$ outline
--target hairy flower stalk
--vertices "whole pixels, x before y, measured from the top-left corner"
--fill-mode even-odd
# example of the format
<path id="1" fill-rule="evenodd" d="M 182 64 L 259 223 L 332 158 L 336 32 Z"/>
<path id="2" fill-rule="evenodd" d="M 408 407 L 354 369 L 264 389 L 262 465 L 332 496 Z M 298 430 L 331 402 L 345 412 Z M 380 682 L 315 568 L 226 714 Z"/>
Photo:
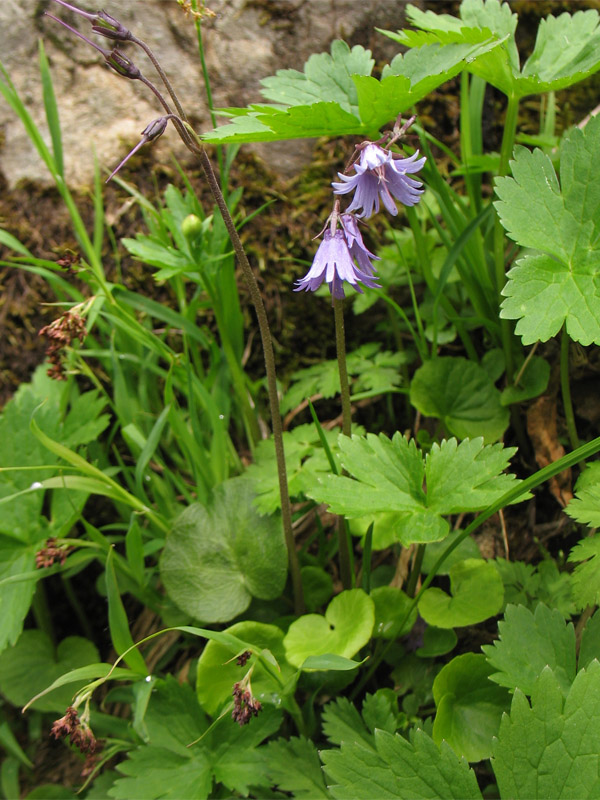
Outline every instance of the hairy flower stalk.
<path id="1" fill-rule="evenodd" d="M 335 195 L 356 192 L 345 213 L 340 213 L 340 200 L 336 199 L 321 242 L 309 271 L 297 284 L 295 290 L 315 291 L 325 282 L 329 285 L 334 313 L 342 411 L 342 433 L 351 436 L 351 405 L 347 368 L 343 311 L 344 281 L 361 294 L 361 285 L 371 288 L 379 288 L 372 260 L 378 258 L 365 247 L 358 223 L 360 218 L 367 218 L 380 209 L 380 200 L 392 216 L 398 213 L 397 200 L 406 206 L 415 206 L 423 192 L 422 182 L 408 176 L 419 171 L 427 159 L 418 159 L 418 152 L 406 158 L 389 150 L 389 145 L 401 138 L 414 120 L 414 116 L 403 124 L 399 116 L 392 134 L 379 141 L 388 141 L 388 149 L 384 149 L 380 144 L 366 141 L 357 147 L 358 157 L 350 162 L 350 168 L 354 168 L 354 175 L 338 174 L 341 181 L 332 183 Z M 340 518 L 338 522 L 338 539 L 340 572 L 344 589 L 353 586 L 351 552 L 346 521 Z"/>
<path id="2" fill-rule="evenodd" d="M 144 42 L 131 34 L 126 40 L 143 49 L 154 65 L 174 104 L 180 118 L 172 119 L 184 144 L 199 160 L 215 202 L 222 216 L 238 262 L 244 275 L 257 316 L 264 356 L 274 442 L 277 462 L 283 526 L 287 549 L 294 596 L 295 613 L 303 613 L 304 605 L 299 563 L 295 545 L 282 435 L 283 430 L 278 397 L 274 351 L 266 312 L 259 287 L 206 150 L 189 125 L 184 111 L 165 73 L 150 49 Z M 134 77 L 120 71 L 120 59 L 115 59 L 115 50 L 111 51 L 108 59 L 105 51 L 57 18 L 53 17 L 102 53 L 110 67 L 126 77 Z M 103 11 L 95 15 L 83 12 L 63 0 L 54 0 L 61 5 L 87 18 L 93 22 L 106 23 L 108 15 L 102 19 Z M 172 114 L 172 110 L 157 89 L 139 71 L 135 78 L 146 84 L 157 97 L 168 115 Z M 111 17 L 112 31 L 118 29 L 118 22 Z"/>

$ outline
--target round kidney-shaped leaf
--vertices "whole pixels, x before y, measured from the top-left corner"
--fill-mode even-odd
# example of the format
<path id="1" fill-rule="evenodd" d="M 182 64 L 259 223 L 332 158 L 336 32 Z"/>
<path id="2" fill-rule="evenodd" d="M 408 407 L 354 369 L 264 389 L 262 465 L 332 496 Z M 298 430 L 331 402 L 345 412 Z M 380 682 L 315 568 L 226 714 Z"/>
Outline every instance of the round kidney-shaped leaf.
<path id="1" fill-rule="evenodd" d="M 64 674 L 78 668 L 99 662 L 100 658 L 95 645 L 86 639 L 77 636 L 67 637 L 55 648 L 46 633 L 40 630 L 25 630 L 14 646 L 5 650 L 0 656 L 0 691 L 16 707 L 22 706 Z M 64 712 L 65 708 L 71 703 L 73 696 L 87 681 L 81 681 L 60 687 L 40 698 L 32 705 L 33 709 L 49 712 Z"/>
<path id="2" fill-rule="evenodd" d="M 390 639 L 405 635 L 412 629 L 417 617 L 416 607 L 409 611 L 412 600 L 405 592 L 392 586 L 382 586 L 375 589 L 370 593 L 375 605 L 375 624 L 373 634 L 374 638 Z M 396 626 L 404 620 L 401 629 Z"/>
<path id="3" fill-rule="evenodd" d="M 439 746 L 443 740 L 447 741 L 458 756 L 462 756 L 472 763 L 492 756 L 493 737 L 497 735 L 502 714 L 510 710 L 510 696 L 507 690 L 492 683 L 489 678 L 493 670 L 483 654 L 467 653 L 455 658 L 444 667 L 434 680 L 433 693 L 437 708 L 433 729 L 433 739 Z"/>
<path id="4" fill-rule="evenodd" d="M 476 624 L 498 613 L 503 603 L 504 589 L 501 577 L 493 564 L 477 559 L 467 559 L 456 564 L 450 569 L 451 595 L 438 588 L 426 589 L 419 602 L 419 612 L 428 624 L 441 628 L 450 628 Z"/>
<path id="5" fill-rule="evenodd" d="M 440 419 L 450 433 L 459 438 L 483 436 L 485 443 L 494 442 L 502 435 L 508 426 L 509 410 L 502 406 L 500 393 L 484 368 L 473 362 L 461 357 L 439 357 L 424 364 L 417 370 L 412 381 L 410 391 L 410 401 L 422 414 Z"/>
<path id="6" fill-rule="evenodd" d="M 253 506 L 254 494 L 250 482 L 242 478 L 234 478 L 215 488 L 210 505 L 193 504 L 182 513 L 168 536 L 160 562 L 160 574 L 170 598 L 181 608 L 196 619 L 209 623 L 226 622 L 244 611 L 253 597 L 266 600 L 276 599 L 284 588 L 287 572 L 287 556 L 280 516 L 260 516 Z"/>
<path id="7" fill-rule="evenodd" d="M 341 593 L 332 599 L 324 616 L 316 614 L 304 615 L 292 623 L 284 640 L 284 644 L 287 660 L 295 666 L 300 668 L 308 657 L 329 654 L 339 655 L 350 658 L 369 641 L 374 625 L 374 602 L 362 589 L 353 589 Z"/>

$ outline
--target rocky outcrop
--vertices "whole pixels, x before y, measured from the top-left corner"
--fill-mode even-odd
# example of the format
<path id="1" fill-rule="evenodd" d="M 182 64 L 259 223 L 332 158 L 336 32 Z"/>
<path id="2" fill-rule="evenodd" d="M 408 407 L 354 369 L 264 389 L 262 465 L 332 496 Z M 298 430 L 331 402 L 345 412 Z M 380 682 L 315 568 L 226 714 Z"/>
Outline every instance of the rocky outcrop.
<path id="1" fill-rule="evenodd" d="M 101 55 L 44 15 L 45 10 L 65 19 L 86 34 L 90 33 L 89 24 L 50 0 L 2 0 L 0 7 L 0 52 L 2 60 L 33 118 L 47 137 L 38 64 L 38 39 L 42 39 L 51 66 L 63 132 L 67 178 L 72 185 L 86 185 L 91 179 L 94 150 L 103 170 L 115 165 L 137 140 L 142 129 L 159 114 L 159 106 L 147 88 L 140 83 L 119 78 L 103 65 Z M 377 59 L 389 60 L 398 49 L 394 43 L 374 31 L 376 26 L 393 29 L 401 28 L 404 3 L 397 0 L 283 0 L 216 0 L 209 5 L 215 16 L 203 24 L 205 50 L 215 106 L 240 106 L 260 100 L 260 80 L 281 68 L 301 69 L 309 54 L 326 50 L 335 37 L 372 48 Z M 199 130 L 211 128 L 192 18 L 176 0 L 105 0 L 105 9 L 148 42 L 159 57 Z M 0 169 L 10 186 L 24 177 L 44 182 L 45 172 L 19 121 L 0 96 Z M 282 176 L 292 175 L 310 158 L 311 141 L 255 147 Z M 170 150 L 182 152 L 175 133 L 170 131 L 155 145 L 166 159 Z M 151 76 L 152 67 L 136 47 L 127 51 L 146 75 Z M 89 0 L 78 0 L 79 5 L 92 12 L 99 9 Z M 109 42 L 91 35 L 103 47 Z"/>

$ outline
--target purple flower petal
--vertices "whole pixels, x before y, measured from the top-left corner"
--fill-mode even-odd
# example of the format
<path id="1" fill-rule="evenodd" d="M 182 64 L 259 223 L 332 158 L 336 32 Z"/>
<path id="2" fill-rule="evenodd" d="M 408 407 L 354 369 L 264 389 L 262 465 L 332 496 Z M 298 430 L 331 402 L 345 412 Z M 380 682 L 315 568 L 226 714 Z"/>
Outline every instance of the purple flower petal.
<path id="1" fill-rule="evenodd" d="M 426 160 L 425 156 L 418 159 L 418 151 L 408 158 L 394 158 L 392 153 L 374 144 L 369 144 L 363 149 L 358 163 L 354 165 L 355 174 L 349 177 L 338 172 L 341 182 L 332 182 L 335 194 L 344 194 L 354 191 L 354 198 L 346 211 L 356 212 L 358 216 L 367 218 L 379 211 L 381 201 L 389 213 L 395 216 L 398 212 L 396 199 L 406 206 L 415 206 L 423 192 L 422 182 L 408 176 L 407 173 L 416 173 L 422 168 Z"/>
<path id="2" fill-rule="evenodd" d="M 330 229 L 326 230 L 311 267 L 305 277 L 297 281 L 294 291 L 316 291 L 324 281 L 328 284 L 333 297 L 340 300 L 345 296 L 343 283 L 348 282 L 357 292 L 362 293 L 360 283 L 370 288 L 380 288 L 374 275 L 374 268 L 370 258 L 378 258 L 366 248 L 354 217 L 346 213 L 341 219 L 342 229 L 332 234 Z"/>

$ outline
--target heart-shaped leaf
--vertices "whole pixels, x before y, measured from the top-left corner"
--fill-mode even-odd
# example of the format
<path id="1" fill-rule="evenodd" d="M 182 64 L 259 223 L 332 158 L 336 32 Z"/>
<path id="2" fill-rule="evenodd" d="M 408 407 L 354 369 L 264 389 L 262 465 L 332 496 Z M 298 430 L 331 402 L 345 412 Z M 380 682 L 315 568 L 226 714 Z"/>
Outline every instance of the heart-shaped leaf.
<path id="1" fill-rule="evenodd" d="M 450 569 L 451 595 L 438 588 L 426 589 L 419 602 L 419 613 L 430 624 L 442 628 L 450 628 L 476 624 L 498 613 L 503 603 L 504 589 L 501 577 L 493 564 L 477 559 L 467 559 L 456 564 Z"/>
<path id="2" fill-rule="evenodd" d="M 88 640 L 77 636 L 67 637 L 55 649 L 47 634 L 40 630 L 34 629 L 24 631 L 15 646 L 4 651 L 0 656 L 0 690 L 10 702 L 17 706 L 24 706 L 29 700 L 48 686 L 57 678 L 74 669 L 99 662 L 100 658 L 96 647 Z M 69 705 L 78 688 L 87 682 L 83 679 L 80 684 L 70 684 L 54 690 L 36 701 L 31 707 L 40 711 L 61 712 Z"/>
<path id="3" fill-rule="evenodd" d="M 492 669 L 486 662 L 485 656 L 473 653 L 466 653 L 455 658 L 444 667 L 434 680 L 433 693 L 437 708 L 433 729 L 433 739 L 439 746 L 444 740 L 449 743 L 457 755 L 464 757 L 471 762 L 491 757 L 493 737 L 497 734 L 503 712 L 509 710 L 510 698 L 508 691 L 492 683 L 489 679 Z"/>
<path id="4" fill-rule="evenodd" d="M 287 660 L 295 666 L 301 668 L 308 657 L 329 654 L 339 655 L 349 659 L 369 641 L 374 625 L 374 602 L 361 588 L 341 592 L 330 603 L 324 616 L 316 614 L 304 615 L 292 623 L 284 640 L 284 644 Z"/>
<path id="5" fill-rule="evenodd" d="M 216 488 L 210 506 L 195 504 L 184 511 L 168 536 L 160 562 L 160 574 L 170 597 L 177 605 L 196 619 L 211 623 L 228 621 L 245 610 L 253 597 L 268 600 L 276 599 L 283 590 L 287 574 L 287 556 L 280 516 L 260 516 L 253 505 L 254 495 L 251 483 L 243 478 L 234 478 Z"/>

